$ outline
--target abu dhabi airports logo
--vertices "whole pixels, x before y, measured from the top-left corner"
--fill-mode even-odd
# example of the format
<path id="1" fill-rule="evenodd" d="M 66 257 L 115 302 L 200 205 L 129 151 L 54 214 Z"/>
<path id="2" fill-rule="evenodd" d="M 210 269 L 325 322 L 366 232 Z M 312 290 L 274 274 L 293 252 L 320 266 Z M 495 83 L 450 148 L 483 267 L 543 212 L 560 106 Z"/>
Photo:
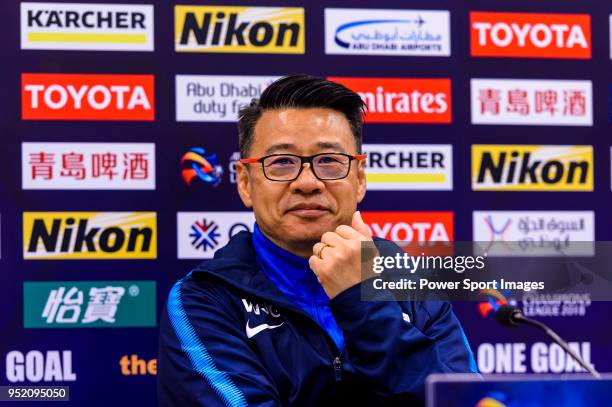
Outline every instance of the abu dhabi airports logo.
<path id="1" fill-rule="evenodd" d="M 450 56 L 450 12 L 441 10 L 388 10 L 366 9 L 345 9 L 327 8 L 325 12 L 325 49 L 327 54 L 391 55 L 408 56 Z"/>
<path id="2" fill-rule="evenodd" d="M 179 259 L 201 259 L 212 258 L 216 249 L 222 247 L 228 243 L 232 236 L 242 231 L 252 231 L 255 220 L 252 212 L 180 212 L 177 214 L 178 256 Z"/>
<path id="3" fill-rule="evenodd" d="M 216 154 L 207 152 L 204 148 L 198 147 L 193 147 L 181 157 L 180 162 L 182 169 L 182 177 L 186 185 L 191 186 L 195 179 L 203 183 L 216 187 L 221 183 L 223 174 L 223 168 Z"/>

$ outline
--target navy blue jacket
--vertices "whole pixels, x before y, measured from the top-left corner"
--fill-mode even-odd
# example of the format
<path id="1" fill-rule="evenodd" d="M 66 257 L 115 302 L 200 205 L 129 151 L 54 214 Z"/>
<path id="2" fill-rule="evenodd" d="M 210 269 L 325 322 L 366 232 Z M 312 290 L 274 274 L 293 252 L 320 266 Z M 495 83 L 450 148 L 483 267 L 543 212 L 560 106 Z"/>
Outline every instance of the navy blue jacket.
<path id="1" fill-rule="evenodd" d="M 476 371 L 473 356 L 461 327 L 448 302 L 388 301 L 361 301 L 360 285 L 355 285 L 331 299 L 329 307 L 345 338 L 345 347 L 340 353 L 333 340 L 311 317 L 287 299 L 257 266 L 250 232 L 240 232 L 210 260 L 204 262 L 173 286 L 160 322 L 160 348 L 158 362 L 158 401 L 161 406 L 322 406 L 422 405 L 425 377 L 431 373 Z"/>

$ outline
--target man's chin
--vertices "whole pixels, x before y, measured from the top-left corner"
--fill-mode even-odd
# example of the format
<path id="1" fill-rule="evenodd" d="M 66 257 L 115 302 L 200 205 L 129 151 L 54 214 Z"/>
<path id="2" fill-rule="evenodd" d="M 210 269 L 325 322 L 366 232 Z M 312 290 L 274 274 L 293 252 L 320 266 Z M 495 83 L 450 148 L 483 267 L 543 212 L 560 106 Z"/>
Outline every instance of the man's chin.
<path id="1" fill-rule="evenodd" d="M 321 237 L 325 232 L 334 230 L 336 226 L 331 217 L 332 216 L 325 216 L 311 219 L 299 217 L 285 226 L 286 239 L 296 242 L 316 242 L 320 241 Z"/>

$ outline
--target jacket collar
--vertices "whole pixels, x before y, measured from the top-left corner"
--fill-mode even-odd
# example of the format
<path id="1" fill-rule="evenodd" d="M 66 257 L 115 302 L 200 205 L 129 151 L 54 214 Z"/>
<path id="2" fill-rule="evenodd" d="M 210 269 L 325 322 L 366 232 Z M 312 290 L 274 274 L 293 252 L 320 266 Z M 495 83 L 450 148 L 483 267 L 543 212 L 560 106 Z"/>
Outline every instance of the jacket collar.
<path id="1" fill-rule="evenodd" d="M 253 245 L 251 232 L 241 231 L 232 237 L 227 245 L 217 250 L 213 259 L 202 262 L 191 273 L 192 278 L 199 279 L 212 278 L 223 282 L 239 290 L 264 299 L 284 307 L 298 310 L 267 277 L 259 267 L 256 260 L 255 250 Z"/>

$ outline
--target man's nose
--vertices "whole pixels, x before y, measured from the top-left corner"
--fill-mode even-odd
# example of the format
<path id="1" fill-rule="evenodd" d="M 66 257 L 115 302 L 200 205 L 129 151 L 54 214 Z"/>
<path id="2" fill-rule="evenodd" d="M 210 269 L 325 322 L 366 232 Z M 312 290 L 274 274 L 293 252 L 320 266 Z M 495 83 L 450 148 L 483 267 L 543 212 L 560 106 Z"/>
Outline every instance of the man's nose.
<path id="1" fill-rule="evenodd" d="M 291 191 L 297 193 L 311 193 L 321 191 L 325 186 L 325 184 L 315 176 L 309 163 L 305 163 L 300 174 L 297 179 L 291 182 L 290 187 Z"/>

